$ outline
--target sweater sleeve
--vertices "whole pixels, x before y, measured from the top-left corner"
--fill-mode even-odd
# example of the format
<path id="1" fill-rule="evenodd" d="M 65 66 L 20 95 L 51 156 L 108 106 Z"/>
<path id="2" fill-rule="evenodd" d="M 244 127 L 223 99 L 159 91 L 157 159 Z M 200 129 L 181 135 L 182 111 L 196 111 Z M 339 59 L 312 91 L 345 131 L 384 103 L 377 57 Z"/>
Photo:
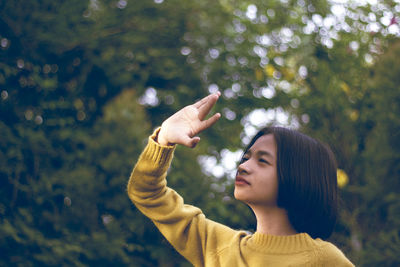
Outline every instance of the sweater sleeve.
<path id="1" fill-rule="evenodd" d="M 347 267 L 354 267 L 353 263 L 344 255 L 342 251 L 333 244 L 332 243 L 323 241 L 323 245 L 321 246 L 319 250 L 319 254 L 321 261 L 318 265 L 319 266 L 328 266 Z"/>
<path id="2" fill-rule="evenodd" d="M 161 146 L 155 140 L 159 130 L 155 130 L 157 131 L 150 137 L 147 145 L 133 170 L 129 180 L 127 189 L 130 199 L 143 214 L 151 219 L 160 231 L 165 237 L 175 248 L 180 253 L 192 263 L 196 266 L 204 266 L 206 256 L 211 257 L 235 235 L 236 231 L 230 228 L 207 219 L 199 208 L 189 205 L 184 204 L 183 198 L 172 189 L 167 186 L 166 179 L 167 171 L 171 163 L 175 146 Z"/>

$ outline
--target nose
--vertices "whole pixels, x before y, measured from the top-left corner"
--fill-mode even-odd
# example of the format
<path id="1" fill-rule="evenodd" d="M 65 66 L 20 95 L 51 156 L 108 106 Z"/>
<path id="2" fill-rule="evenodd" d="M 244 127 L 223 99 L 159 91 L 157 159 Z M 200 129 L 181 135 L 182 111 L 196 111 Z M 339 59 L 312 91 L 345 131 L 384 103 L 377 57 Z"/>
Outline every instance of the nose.
<path id="1" fill-rule="evenodd" d="M 250 172 L 250 170 L 248 164 L 245 164 L 249 161 L 246 161 L 242 163 L 238 166 L 238 174 L 249 174 Z"/>

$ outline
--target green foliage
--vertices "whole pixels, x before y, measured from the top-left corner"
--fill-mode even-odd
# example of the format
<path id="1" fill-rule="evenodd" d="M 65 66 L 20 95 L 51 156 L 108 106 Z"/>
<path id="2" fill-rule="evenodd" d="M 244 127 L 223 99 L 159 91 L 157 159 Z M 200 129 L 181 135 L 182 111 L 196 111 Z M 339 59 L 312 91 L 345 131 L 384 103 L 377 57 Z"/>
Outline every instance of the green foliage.
<path id="1" fill-rule="evenodd" d="M 400 264 L 398 259 L 399 247 L 400 225 L 399 216 L 400 200 L 399 196 L 400 184 L 399 180 L 400 174 L 400 120 L 398 115 L 400 111 L 400 99 L 398 87 L 400 70 L 395 62 L 400 54 L 400 44 L 398 40 L 390 44 L 386 52 L 379 60 L 374 68 L 371 95 L 373 106 L 370 111 L 370 116 L 373 112 L 375 126 L 367 140 L 364 156 L 366 160 L 366 182 L 362 187 L 362 196 L 366 206 L 360 207 L 359 219 L 368 218 L 367 222 L 360 221 L 361 228 L 366 234 L 373 225 L 374 235 L 367 235 L 363 236 L 368 247 L 363 254 L 363 264 L 368 265 L 379 265 L 392 266 Z M 371 218 L 370 214 L 380 214 Z"/>
<path id="2" fill-rule="evenodd" d="M 373 5 L 358 6 L 354 1 L 347 4 L 344 18 L 337 15 L 331 1 L 238 1 L 230 0 L 210 1 L 127 1 L 119 0 L 61 1 L 15 1 L 0 1 L 0 241 L 1 265 L 34 266 L 59 265 L 78 265 L 187 266 L 186 262 L 165 241 L 150 222 L 132 206 L 125 193 L 125 186 L 131 170 L 153 129 L 176 110 L 215 90 L 220 90 L 223 96 L 215 108 L 224 115 L 216 126 L 201 135 L 202 140 L 195 150 L 178 148 L 167 183 L 184 196 L 186 202 L 200 206 L 208 217 L 236 228 L 254 230 L 254 219 L 249 209 L 232 198 L 232 179 L 227 175 L 215 177 L 198 162 L 202 155 L 211 155 L 220 163 L 223 147 L 235 151 L 241 148 L 251 125 L 247 114 L 257 109 L 286 111 L 301 130 L 331 145 L 335 152 L 339 165 L 349 176 L 350 183 L 340 190 L 343 201 L 340 221 L 332 238 L 358 266 L 398 266 L 400 217 L 399 174 L 399 71 L 397 66 L 400 50 L 397 36 L 390 34 L 389 28 L 397 23 L 393 18 L 386 23 L 388 14 L 396 14 L 400 7 L 398 3 L 388 1 Z"/>

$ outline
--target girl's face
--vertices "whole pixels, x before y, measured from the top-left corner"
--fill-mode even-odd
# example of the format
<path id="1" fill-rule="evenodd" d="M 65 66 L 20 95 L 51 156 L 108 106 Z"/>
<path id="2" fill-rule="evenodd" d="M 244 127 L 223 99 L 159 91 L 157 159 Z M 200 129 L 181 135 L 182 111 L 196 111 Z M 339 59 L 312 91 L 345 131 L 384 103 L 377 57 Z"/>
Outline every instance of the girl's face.
<path id="1" fill-rule="evenodd" d="M 277 150 L 276 143 L 273 135 L 271 134 L 260 136 L 243 157 L 242 162 L 239 166 L 236 178 L 234 194 L 235 198 L 242 201 L 250 206 L 277 207 L 278 184 L 276 160 Z"/>

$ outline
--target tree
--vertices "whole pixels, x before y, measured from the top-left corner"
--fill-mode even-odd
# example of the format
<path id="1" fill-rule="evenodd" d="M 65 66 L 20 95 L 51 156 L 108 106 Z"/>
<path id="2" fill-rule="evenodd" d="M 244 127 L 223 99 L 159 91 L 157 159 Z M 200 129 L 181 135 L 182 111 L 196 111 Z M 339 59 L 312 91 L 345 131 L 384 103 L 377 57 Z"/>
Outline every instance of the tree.
<path id="1" fill-rule="evenodd" d="M 184 265 L 185 261 L 168 247 L 152 225 L 131 206 L 124 192 L 129 173 L 150 132 L 176 110 L 215 90 L 223 92 L 216 108 L 224 114 L 217 126 L 202 134 L 202 141 L 196 151 L 178 148 L 168 183 L 186 198 L 187 202 L 201 207 L 209 217 L 237 228 L 254 229 L 254 219 L 246 207 L 232 200 L 232 180 L 229 175 L 215 176 L 200 163 L 206 158 L 221 163 L 225 152 L 241 149 L 249 133 L 261 125 L 253 125 L 249 115 L 256 109 L 260 121 L 280 123 L 276 114 L 286 116 L 291 125 L 330 144 L 336 153 L 339 165 L 349 176 L 349 183 L 340 190 L 343 200 L 342 216 L 333 239 L 356 264 L 396 263 L 398 232 L 384 230 L 371 233 L 371 224 L 378 229 L 398 229 L 397 168 L 396 117 L 398 113 L 396 85 L 395 45 L 386 50 L 390 36 L 399 35 L 395 15 L 400 5 L 389 0 L 374 5 L 361 5 L 353 2 L 343 5 L 325 1 L 236 1 L 230 0 L 190 2 L 172 0 L 166 1 L 122 1 L 101 0 L 57 2 L 47 1 L 17 1 L 0 1 L 0 223 L 2 263 L 21 265 L 52 265 L 60 263 L 78 265 L 117 263 L 121 265 L 156 266 L 171 264 Z M 383 50 L 389 53 L 380 59 Z M 386 178 L 377 183 L 377 176 Z M 370 216 L 371 210 L 380 216 Z"/>
<path id="2" fill-rule="evenodd" d="M 365 181 L 361 188 L 361 193 L 366 204 L 360 210 L 359 217 L 362 237 L 366 245 L 362 255 L 362 263 L 367 266 L 379 265 L 388 266 L 394 266 L 400 264 L 397 256 L 399 252 L 399 217 L 400 199 L 399 195 L 400 185 L 400 160 L 399 156 L 400 148 L 399 144 L 400 122 L 398 115 L 400 111 L 400 96 L 398 88 L 399 80 L 399 70 L 395 62 L 400 53 L 400 42 L 396 40 L 391 42 L 385 52 L 379 59 L 372 73 L 371 96 L 371 105 L 368 115 L 374 118 L 374 127 L 366 141 L 366 148 L 363 156 L 366 162 Z"/>

